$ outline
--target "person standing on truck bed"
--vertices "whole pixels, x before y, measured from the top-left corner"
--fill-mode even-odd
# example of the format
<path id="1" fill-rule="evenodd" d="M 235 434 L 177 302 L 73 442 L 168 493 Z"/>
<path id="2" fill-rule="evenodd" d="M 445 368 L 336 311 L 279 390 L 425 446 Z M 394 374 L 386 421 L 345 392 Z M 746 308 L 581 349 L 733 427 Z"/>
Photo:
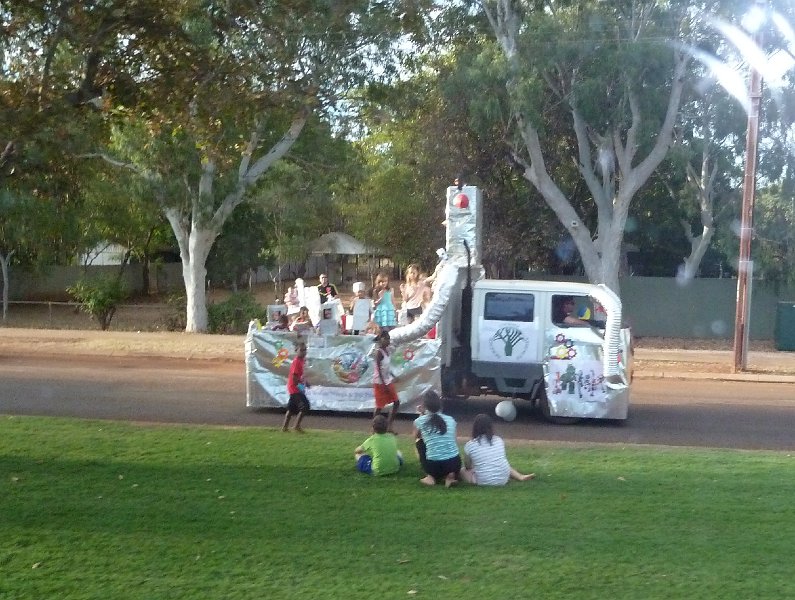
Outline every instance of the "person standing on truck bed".
<path id="1" fill-rule="evenodd" d="M 319 293 L 321 305 L 325 303 L 330 299 L 338 297 L 338 292 L 335 285 L 330 283 L 327 274 L 321 274 L 319 277 L 319 283 L 317 287 Z"/>
<path id="2" fill-rule="evenodd" d="M 406 269 L 405 282 L 400 284 L 400 288 L 402 299 L 402 307 L 406 312 L 406 319 L 409 324 L 422 314 L 422 309 L 423 295 L 425 287 L 424 281 L 420 281 L 420 273 L 418 264 L 411 263 Z"/>
<path id="3" fill-rule="evenodd" d="M 397 316 L 393 298 L 394 296 L 392 289 L 389 284 L 389 276 L 384 272 L 380 272 L 377 276 L 375 282 L 375 287 L 373 291 L 373 321 L 383 330 L 388 331 L 397 326 Z"/>

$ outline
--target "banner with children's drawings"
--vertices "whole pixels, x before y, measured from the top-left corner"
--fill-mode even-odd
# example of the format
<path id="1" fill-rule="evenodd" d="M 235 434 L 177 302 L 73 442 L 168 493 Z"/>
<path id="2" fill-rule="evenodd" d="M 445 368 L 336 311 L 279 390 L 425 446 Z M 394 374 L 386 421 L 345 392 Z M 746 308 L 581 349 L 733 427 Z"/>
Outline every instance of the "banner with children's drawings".
<path id="1" fill-rule="evenodd" d="M 375 348 L 374 335 L 340 335 L 328 336 L 310 335 L 299 338 L 307 344 L 305 377 L 310 386 L 306 392 L 312 410 L 352 411 L 372 411 L 375 405 L 372 388 Z M 246 337 L 245 350 L 247 385 L 247 406 L 253 408 L 286 407 L 289 396 L 286 389 L 287 379 L 299 337 L 296 333 L 264 330 L 252 324 Z M 395 383 L 401 404 L 400 412 L 415 413 L 423 393 L 430 389 L 441 393 L 441 374 L 440 341 L 423 338 L 394 346 L 391 358 L 391 369 L 396 378 Z"/>
<path id="2" fill-rule="evenodd" d="M 611 415 L 612 407 L 624 407 L 625 403 L 613 402 L 617 397 L 629 394 L 625 376 L 623 382 L 607 382 L 603 374 L 602 342 L 583 339 L 588 330 L 563 329 L 547 334 L 546 344 L 547 351 L 545 359 L 546 394 L 551 414 L 557 416 L 568 416 L 608 418 L 625 418 L 624 409 Z M 620 356 L 619 367 L 625 372 L 626 365 Z"/>

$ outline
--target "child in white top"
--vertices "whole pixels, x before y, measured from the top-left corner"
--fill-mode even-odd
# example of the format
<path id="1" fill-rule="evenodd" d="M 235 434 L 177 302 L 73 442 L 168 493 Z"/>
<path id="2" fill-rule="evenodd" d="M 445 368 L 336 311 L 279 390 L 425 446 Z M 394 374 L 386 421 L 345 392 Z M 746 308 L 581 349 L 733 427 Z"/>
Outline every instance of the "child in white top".
<path id="1" fill-rule="evenodd" d="M 400 407 L 400 403 L 395 385 L 395 377 L 390 368 L 391 357 L 390 336 L 387 331 L 381 331 L 376 338 L 377 349 L 375 355 L 375 364 L 373 378 L 373 388 L 375 403 L 373 415 L 374 419 L 390 403 L 392 407 L 388 417 L 387 428 L 389 432 L 394 433 L 393 426 L 394 419 Z"/>
<path id="2" fill-rule="evenodd" d="M 472 439 L 465 444 L 464 451 L 464 462 L 465 468 L 461 470 L 461 478 L 469 483 L 480 485 L 501 486 L 507 484 L 510 478 L 520 481 L 526 481 L 534 478 L 536 474 L 522 474 L 511 467 L 507 459 L 503 440 L 498 436 L 494 435 L 492 420 L 485 414 L 478 414 L 475 419 L 473 425 Z"/>
<path id="3" fill-rule="evenodd" d="M 371 307 L 372 301 L 366 297 L 364 284 L 360 281 L 353 284 L 353 290 L 355 295 L 350 304 L 351 324 L 349 328 L 354 335 L 364 333 L 371 316 Z"/>
<path id="4" fill-rule="evenodd" d="M 316 328 L 318 333 L 323 336 L 329 336 L 338 335 L 340 332 L 340 328 L 339 323 L 333 315 L 334 310 L 331 308 L 322 308 L 322 317 Z"/>
<path id="5" fill-rule="evenodd" d="M 412 263 L 406 268 L 406 281 L 400 284 L 400 288 L 402 300 L 402 309 L 406 311 L 407 322 L 410 323 L 422 314 L 422 305 L 425 282 L 419 279 L 419 265 Z"/>

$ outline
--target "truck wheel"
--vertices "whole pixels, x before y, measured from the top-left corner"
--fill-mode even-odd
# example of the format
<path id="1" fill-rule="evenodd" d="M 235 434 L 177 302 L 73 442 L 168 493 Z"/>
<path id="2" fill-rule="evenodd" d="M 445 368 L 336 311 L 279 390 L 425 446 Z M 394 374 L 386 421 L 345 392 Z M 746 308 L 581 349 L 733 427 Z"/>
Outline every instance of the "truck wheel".
<path id="1" fill-rule="evenodd" d="M 545 393 L 542 393 L 538 400 L 538 407 L 544 419 L 551 423 L 558 425 L 571 425 L 579 423 L 583 419 L 580 417 L 570 417 L 554 416 L 550 414 L 550 407 Z"/>

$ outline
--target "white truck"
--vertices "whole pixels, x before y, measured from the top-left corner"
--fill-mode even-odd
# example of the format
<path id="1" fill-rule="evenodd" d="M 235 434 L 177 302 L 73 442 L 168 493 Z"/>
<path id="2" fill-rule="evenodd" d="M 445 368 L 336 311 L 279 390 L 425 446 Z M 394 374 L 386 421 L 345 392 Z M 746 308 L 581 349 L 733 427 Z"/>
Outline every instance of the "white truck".
<path id="1" fill-rule="evenodd" d="M 480 265 L 482 204 L 479 190 L 471 185 L 447 188 L 447 243 L 434 276 L 432 303 L 416 321 L 393 330 L 390 337 L 397 350 L 393 355 L 392 367 L 396 375 L 402 412 L 413 412 L 424 390 L 435 389 L 451 400 L 487 394 L 534 402 L 549 420 L 563 423 L 584 418 L 624 420 L 628 416 L 631 352 L 629 330 L 622 329 L 621 301 L 605 286 L 571 282 L 485 279 Z M 310 389 L 313 408 L 353 411 L 372 411 L 370 337 L 344 336 L 310 337 L 307 364 L 309 380 L 317 383 Z M 293 344 L 292 335 L 251 329 L 246 344 L 249 406 L 285 406 L 287 399 L 283 388 Z M 571 314 L 563 313 L 566 302 Z M 434 340 L 426 336 L 434 330 Z"/>

